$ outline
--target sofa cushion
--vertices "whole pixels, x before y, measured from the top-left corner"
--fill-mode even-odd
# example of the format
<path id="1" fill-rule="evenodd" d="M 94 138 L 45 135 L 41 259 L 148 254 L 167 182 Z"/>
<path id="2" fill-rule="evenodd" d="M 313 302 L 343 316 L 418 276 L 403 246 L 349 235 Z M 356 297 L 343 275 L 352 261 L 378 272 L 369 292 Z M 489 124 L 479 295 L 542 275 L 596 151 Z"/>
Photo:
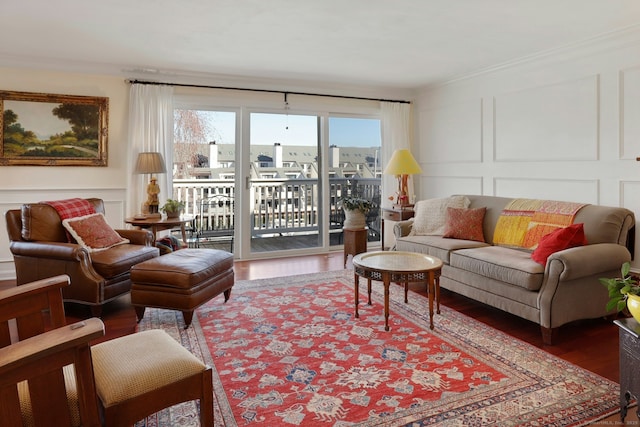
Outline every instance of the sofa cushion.
<path id="1" fill-rule="evenodd" d="M 21 206 L 21 220 L 22 224 L 21 235 L 22 239 L 29 241 L 60 242 L 69 242 L 69 237 L 65 229 L 62 225 L 62 221 L 58 213 L 54 207 L 46 203 L 28 203 Z M 86 199 L 93 208 L 94 212 L 99 213 L 104 213 L 104 205 L 102 199 L 90 198 Z"/>
<path id="2" fill-rule="evenodd" d="M 92 265 L 98 274 L 107 279 L 113 278 L 123 274 L 128 274 L 132 266 L 155 257 L 159 256 L 159 249 L 151 246 L 147 246 L 128 244 L 123 244 L 111 248 L 105 251 L 95 252 L 91 254 Z"/>
<path id="3" fill-rule="evenodd" d="M 416 203 L 414 209 L 415 215 L 412 229 L 409 235 L 416 235 L 420 236 L 429 235 L 443 235 L 445 228 L 447 207 L 462 208 L 468 208 L 470 201 L 464 196 L 453 196 L 446 198 L 421 200 Z"/>
<path id="4" fill-rule="evenodd" d="M 544 277 L 544 267 L 532 260 L 529 252 L 515 249 L 497 246 L 488 246 L 478 248 L 457 250 L 451 254 L 449 264 L 453 267 L 471 272 L 532 291 L 538 291 L 542 285 Z"/>
<path id="5" fill-rule="evenodd" d="M 121 244 L 129 243 L 129 240 L 122 237 L 107 223 L 103 213 L 95 213 L 83 216 L 65 219 L 61 222 L 64 227 L 78 244 L 85 248 L 90 252 L 102 251 Z"/>
<path id="6" fill-rule="evenodd" d="M 22 227 L 21 234 L 23 239 L 27 241 L 68 242 L 65 230 L 62 226 L 61 220 L 56 210 L 51 205 L 37 203 L 25 204 L 21 207 L 21 213 Z"/>
<path id="7" fill-rule="evenodd" d="M 556 252 L 573 247 L 582 246 L 587 244 L 584 233 L 584 228 L 582 223 L 578 223 L 552 232 L 542 237 L 537 247 L 531 255 L 531 258 L 542 265 L 546 265 L 547 260 L 550 255 Z"/>
<path id="8" fill-rule="evenodd" d="M 486 210 L 486 207 L 471 209 L 461 209 L 448 207 L 446 219 L 445 230 L 443 237 L 448 238 L 460 239 L 477 241 L 481 242 L 485 242 L 483 230 L 483 223 Z"/>
<path id="9" fill-rule="evenodd" d="M 449 263 L 450 255 L 452 251 L 469 248 L 475 248 L 488 246 L 487 243 L 469 240 L 444 238 L 443 236 L 405 236 L 396 240 L 396 250 L 403 251 L 417 252 L 436 257 L 443 261 L 446 265 Z"/>

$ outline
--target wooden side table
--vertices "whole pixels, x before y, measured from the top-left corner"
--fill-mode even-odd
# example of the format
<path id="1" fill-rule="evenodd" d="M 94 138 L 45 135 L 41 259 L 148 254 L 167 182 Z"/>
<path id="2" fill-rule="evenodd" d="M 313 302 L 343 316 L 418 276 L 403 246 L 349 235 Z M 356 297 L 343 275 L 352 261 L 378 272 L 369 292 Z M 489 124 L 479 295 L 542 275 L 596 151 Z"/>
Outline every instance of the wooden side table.
<path id="1" fill-rule="evenodd" d="M 368 226 L 363 228 L 356 229 L 348 228 L 343 228 L 344 244 L 344 266 L 346 267 L 348 256 L 350 254 L 354 256 L 367 251 Z"/>
<path id="2" fill-rule="evenodd" d="M 640 372 L 637 368 L 640 363 L 640 326 L 634 318 L 617 319 L 613 322 L 619 327 L 619 366 L 620 388 L 620 415 L 623 425 L 627 413 L 627 409 L 631 400 L 640 397 Z M 640 418 L 640 409 L 637 409 L 637 413 Z"/>
<path id="3" fill-rule="evenodd" d="M 130 225 L 145 229 L 151 229 L 157 239 L 157 233 L 164 230 L 169 230 L 180 226 L 183 242 L 187 244 L 186 230 L 185 225 L 193 221 L 193 217 L 185 215 L 177 218 L 153 218 L 146 219 L 126 218 L 125 222 Z"/>
<path id="4" fill-rule="evenodd" d="M 407 220 L 414 217 L 415 213 L 412 206 L 404 209 L 388 208 L 382 208 L 381 225 L 381 244 L 382 250 L 385 250 L 384 237 L 385 237 L 384 226 L 386 220 L 397 222 Z"/>

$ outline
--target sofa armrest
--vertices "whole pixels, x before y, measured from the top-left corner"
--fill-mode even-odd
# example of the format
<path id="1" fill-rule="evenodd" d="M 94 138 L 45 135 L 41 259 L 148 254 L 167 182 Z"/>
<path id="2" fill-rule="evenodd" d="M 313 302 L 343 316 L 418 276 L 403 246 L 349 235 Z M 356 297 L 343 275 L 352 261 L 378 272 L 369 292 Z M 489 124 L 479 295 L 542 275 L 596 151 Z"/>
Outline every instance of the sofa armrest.
<path id="1" fill-rule="evenodd" d="M 393 230 L 395 238 L 403 237 L 408 235 L 410 232 L 412 228 L 413 224 L 413 219 L 403 221 L 399 221 L 394 224 L 394 228 Z"/>
<path id="2" fill-rule="evenodd" d="M 538 306 L 540 310 L 540 325 L 544 328 L 554 328 L 575 320 L 603 317 L 607 315 L 606 305 L 608 300 L 607 289 L 599 282 L 599 278 L 612 276 L 619 273 L 623 263 L 632 259 L 627 247 L 613 243 L 599 243 L 568 249 L 553 254 L 548 258 L 545 274 L 545 280 L 538 295 Z"/>
<path id="3" fill-rule="evenodd" d="M 79 245 L 74 243 L 48 242 L 35 242 L 15 241 L 10 243 L 10 250 L 14 256 L 18 256 L 38 258 L 53 259 L 76 262 L 90 259 L 89 253 L 86 249 Z"/>
<path id="4" fill-rule="evenodd" d="M 121 236 L 129 240 L 133 244 L 147 246 L 153 246 L 155 239 L 153 234 L 151 231 L 144 229 L 116 229 L 115 231 Z"/>
<path id="5" fill-rule="evenodd" d="M 618 271 L 624 262 L 631 261 L 631 257 L 630 253 L 626 247 L 613 243 L 598 243 L 572 248 L 557 252 L 551 255 L 547 262 L 547 274 L 549 277 L 558 276 L 560 282 L 572 280 L 608 272 L 614 270 Z"/>

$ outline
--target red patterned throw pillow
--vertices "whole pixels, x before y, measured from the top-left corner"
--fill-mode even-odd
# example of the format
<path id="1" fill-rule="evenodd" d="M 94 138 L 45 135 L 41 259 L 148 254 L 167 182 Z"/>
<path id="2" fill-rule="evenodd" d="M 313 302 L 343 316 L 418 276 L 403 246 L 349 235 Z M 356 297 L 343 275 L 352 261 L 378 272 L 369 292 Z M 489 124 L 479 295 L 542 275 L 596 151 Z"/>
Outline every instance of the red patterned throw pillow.
<path id="1" fill-rule="evenodd" d="M 62 223 L 65 228 L 77 242 L 79 244 L 91 252 L 95 252 L 104 250 L 120 244 L 129 243 L 129 240 L 123 238 L 114 230 L 110 227 L 102 213 L 97 213 L 84 216 L 66 219 Z"/>
<path id="2" fill-rule="evenodd" d="M 547 260 L 550 255 L 556 252 L 573 247 L 582 246 L 587 244 L 584 232 L 583 223 L 578 223 L 562 228 L 560 228 L 542 237 L 537 247 L 531 255 L 532 259 L 543 266 L 546 265 Z"/>
<path id="3" fill-rule="evenodd" d="M 464 209 L 448 207 L 446 217 L 445 231 L 442 237 L 484 242 L 483 225 L 484 218 L 486 211 L 486 207 Z"/>

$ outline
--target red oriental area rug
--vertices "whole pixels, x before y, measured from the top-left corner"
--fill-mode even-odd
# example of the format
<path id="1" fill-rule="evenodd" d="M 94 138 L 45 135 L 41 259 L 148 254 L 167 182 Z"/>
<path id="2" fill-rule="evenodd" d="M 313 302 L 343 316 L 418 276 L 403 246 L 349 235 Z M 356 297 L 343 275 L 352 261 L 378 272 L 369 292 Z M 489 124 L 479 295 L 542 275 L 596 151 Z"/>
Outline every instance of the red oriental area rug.
<path id="1" fill-rule="evenodd" d="M 353 277 L 351 272 L 331 272 L 320 274 L 237 282 L 226 305 L 219 297 L 197 310 L 198 321 L 185 331 L 180 330 L 181 314 L 164 310 L 151 310 L 141 324 L 141 329 L 176 325 L 174 333 L 177 340 L 214 367 L 214 382 L 216 426 L 264 425 L 269 426 L 453 426 L 482 425 L 509 426 L 581 426 L 618 412 L 618 385 L 444 307 L 441 315 L 434 316 L 435 330 L 429 330 L 428 303 L 425 297 L 411 293 L 408 304 L 404 304 L 402 287 L 391 285 L 390 332 L 384 332 L 382 284 L 374 282 L 373 306 L 366 303 L 366 283 L 361 283 L 360 319 L 354 319 Z M 198 425 L 194 403 L 175 407 L 140 425 Z"/>

